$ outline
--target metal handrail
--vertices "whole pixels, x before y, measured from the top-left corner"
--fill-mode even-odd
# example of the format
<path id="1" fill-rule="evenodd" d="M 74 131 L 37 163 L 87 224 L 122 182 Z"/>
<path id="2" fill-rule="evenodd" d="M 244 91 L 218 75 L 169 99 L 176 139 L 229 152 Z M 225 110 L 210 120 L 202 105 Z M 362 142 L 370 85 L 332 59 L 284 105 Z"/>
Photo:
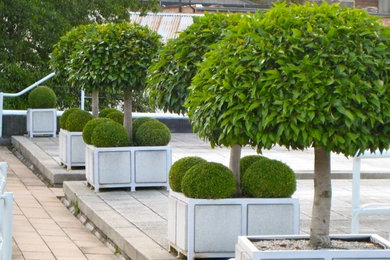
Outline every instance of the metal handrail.
<path id="1" fill-rule="evenodd" d="M 36 82 L 31 85 L 23 90 L 17 93 L 6 93 L 0 92 L 0 138 L 2 137 L 2 133 L 3 125 L 2 126 L 3 120 L 3 101 L 4 97 L 17 97 L 22 95 L 36 87 L 42 83 L 50 79 L 55 76 L 55 73 L 54 72 L 50 74 Z"/>

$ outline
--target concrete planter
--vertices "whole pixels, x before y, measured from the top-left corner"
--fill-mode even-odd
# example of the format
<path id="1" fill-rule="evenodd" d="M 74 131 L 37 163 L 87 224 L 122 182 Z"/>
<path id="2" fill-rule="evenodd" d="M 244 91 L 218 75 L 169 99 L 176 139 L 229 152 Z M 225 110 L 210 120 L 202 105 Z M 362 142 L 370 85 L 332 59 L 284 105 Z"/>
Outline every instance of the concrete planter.
<path id="1" fill-rule="evenodd" d="M 178 253 L 186 255 L 187 259 L 191 260 L 197 257 L 207 258 L 216 257 L 233 257 L 235 245 L 237 242 L 237 237 L 241 235 L 264 234 L 264 235 L 275 234 L 299 234 L 299 200 L 294 198 L 270 199 L 242 198 L 235 198 L 212 200 L 187 198 L 181 193 L 170 191 L 169 195 L 168 214 L 168 239 L 170 243 L 170 249 L 175 249 Z"/>
<path id="2" fill-rule="evenodd" d="M 243 236 L 239 237 L 236 247 L 236 251 L 235 260 L 273 260 L 301 259 L 314 260 L 312 259 L 331 260 L 352 259 L 367 260 L 390 259 L 390 242 L 376 235 L 331 235 L 331 238 L 354 241 L 359 240 L 363 240 L 375 242 L 380 244 L 386 249 L 382 250 L 332 250 L 328 249 L 320 250 L 284 250 L 274 251 L 270 250 L 264 251 L 259 251 L 252 242 L 267 239 L 309 239 L 308 235 L 303 236 L 251 236 L 247 237 Z"/>
<path id="3" fill-rule="evenodd" d="M 168 175 L 171 164 L 171 148 L 166 146 L 121 147 L 95 147 L 87 144 L 85 150 L 86 168 L 86 179 L 98 192 L 100 188 L 117 188 L 122 187 L 127 188 L 131 188 L 131 191 L 135 191 L 136 187 L 168 187 Z"/>
<path id="4" fill-rule="evenodd" d="M 37 136 L 51 136 L 55 137 L 57 128 L 57 109 L 27 109 L 27 131 L 30 138 Z"/>
<path id="5" fill-rule="evenodd" d="M 67 168 L 69 170 L 74 166 L 85 167 L 85 144 L 82 137 L 82 132 L 71 132 L 64 129 L 60 129 L 59 136 L 59 156 L 61 161 Z"/>

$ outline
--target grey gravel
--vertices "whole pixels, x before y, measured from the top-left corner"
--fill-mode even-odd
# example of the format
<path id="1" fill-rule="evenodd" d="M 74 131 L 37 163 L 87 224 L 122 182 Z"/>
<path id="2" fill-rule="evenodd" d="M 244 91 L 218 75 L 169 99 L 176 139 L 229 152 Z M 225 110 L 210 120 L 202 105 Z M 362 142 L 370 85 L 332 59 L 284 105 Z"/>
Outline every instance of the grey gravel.
<path id="1" fill-rule="evenodd" d="M 274 250 L 314 250 L 314 248 L 310 246 L 308 240 L 296 240 L 290 239 L 292 240 L 265 240 L 253 242 L 257 249 L 261 251 Z M 366 250 L 379 250 L 384 248 L 378 244 L 370 242 L 358 241 L 333 240 L 332 240 L 331 243 L 331 247 L 326 249 L 341 250 L 363 249 Z"/>

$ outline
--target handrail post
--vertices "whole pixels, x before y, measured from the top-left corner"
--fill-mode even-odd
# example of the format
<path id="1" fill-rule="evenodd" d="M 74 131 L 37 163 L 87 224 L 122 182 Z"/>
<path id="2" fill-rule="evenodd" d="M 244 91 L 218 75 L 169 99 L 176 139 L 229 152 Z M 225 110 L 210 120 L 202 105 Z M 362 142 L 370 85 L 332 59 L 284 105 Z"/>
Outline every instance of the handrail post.
<path id="1" fill-rule="evenodd" d="M 0 92 L 0 138 L 2 138 L 2 129 L 3 127 L 2 128 L 3 118 L 3 100 L 4 96 L 3 92 Z"/>
<path id="2" fill-rule="evenodd" d="M 84 110 L 85 106 L 85 91 L 83 88 L 81 91 L 81 95 L 80 106 L 81 110 Z"/>

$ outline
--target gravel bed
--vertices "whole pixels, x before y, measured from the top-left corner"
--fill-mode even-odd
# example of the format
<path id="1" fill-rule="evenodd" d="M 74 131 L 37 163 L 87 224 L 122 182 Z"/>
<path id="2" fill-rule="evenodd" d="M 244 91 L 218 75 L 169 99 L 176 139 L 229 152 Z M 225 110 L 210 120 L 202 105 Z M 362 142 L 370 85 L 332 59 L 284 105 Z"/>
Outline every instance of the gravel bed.
<path id="1" fill-rule="evenodd" d="M 315 250 L 309 244 L 309 240 L 296 240 L 292 239 L 290 240 L 268 240 L 254 241 L 253 243 L 259 251 L 276 250 Z M 331 239 L 331 247 L 327 249 L 340 250 L 348 250 L 357 249 L 372 250 L 376 250 L 385 249 L 380 245 L 375 243 L 364 241 L 355 241 L 335 240 Z"/>

